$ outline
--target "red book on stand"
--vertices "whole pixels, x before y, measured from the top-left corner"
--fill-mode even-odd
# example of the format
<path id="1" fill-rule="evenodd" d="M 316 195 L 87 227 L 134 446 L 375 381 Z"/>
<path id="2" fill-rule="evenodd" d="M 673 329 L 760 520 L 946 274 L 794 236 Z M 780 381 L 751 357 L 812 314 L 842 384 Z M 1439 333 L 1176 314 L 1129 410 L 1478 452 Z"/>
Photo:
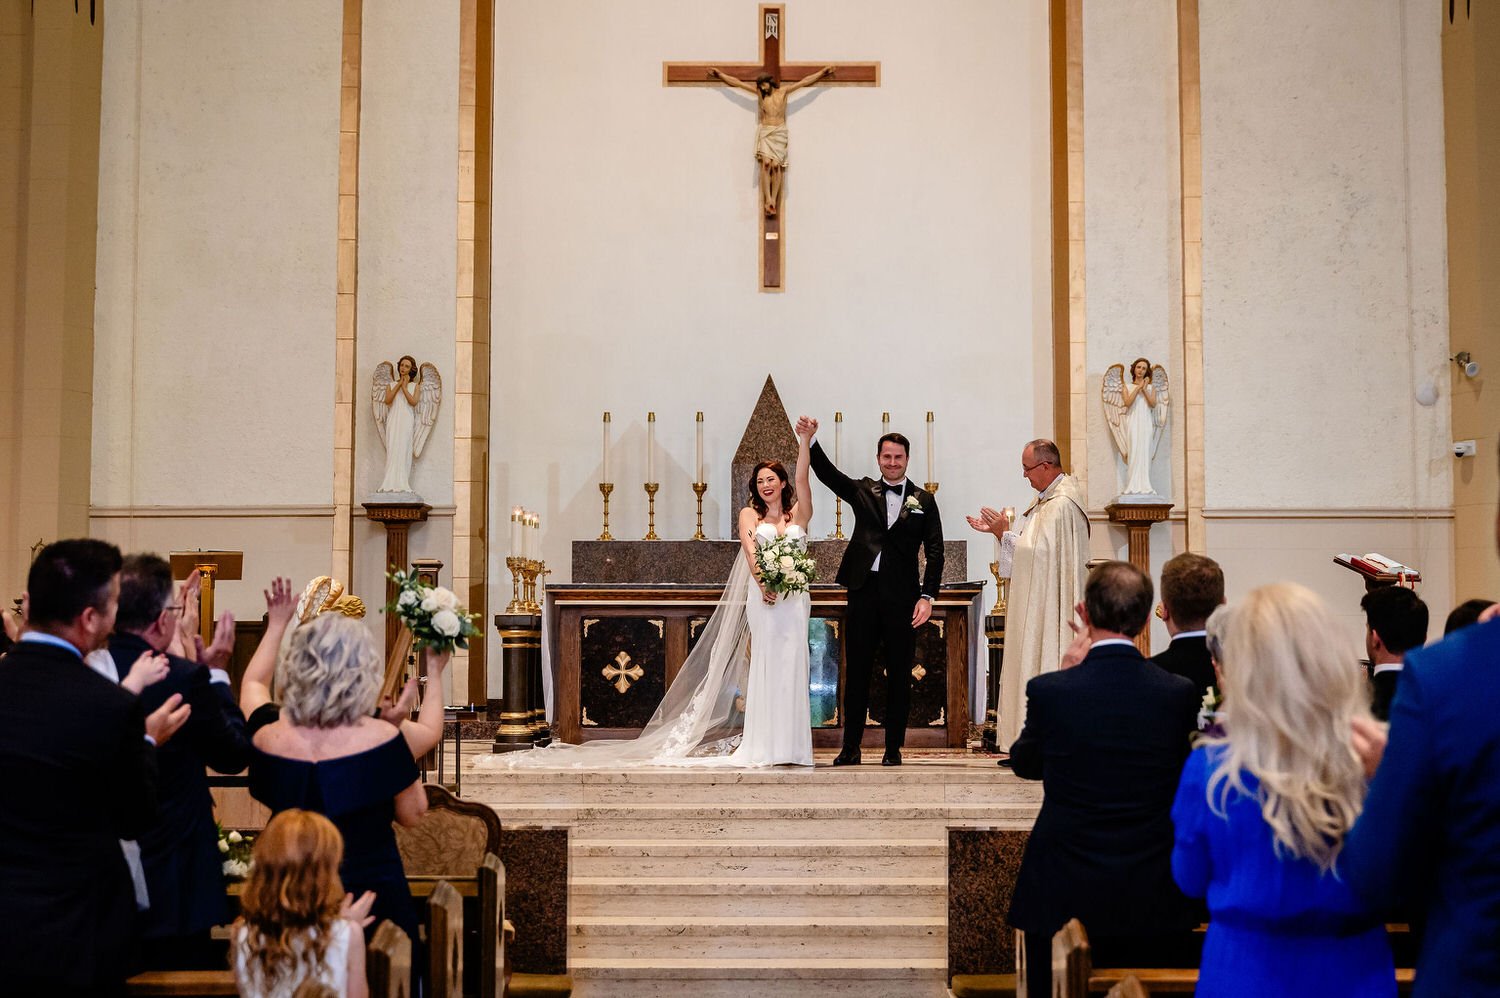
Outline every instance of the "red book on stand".
<path id="1" fill-rule="evenodd" d="M 1360 556 L 1339 554 L 1334 557 L 1335 562 L 1365 577 L 1367 587 L 1398 584 L 1410 587 L 1421 582 L 1421 573 L 1415 568 L 1401 563 L 1377 553 L 1370 553 Z"/>

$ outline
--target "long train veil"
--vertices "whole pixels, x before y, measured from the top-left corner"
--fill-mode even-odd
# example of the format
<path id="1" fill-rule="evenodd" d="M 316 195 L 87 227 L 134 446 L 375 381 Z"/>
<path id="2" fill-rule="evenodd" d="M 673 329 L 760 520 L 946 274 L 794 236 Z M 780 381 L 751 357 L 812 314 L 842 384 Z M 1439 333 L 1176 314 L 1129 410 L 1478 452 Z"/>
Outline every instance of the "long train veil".
<path id="1" fill-rule="evenodd" d="M 482 756 L 475 761 L 476 769 L 504 768 L 596 769 L 641 766 L 693 765 L 695 760 L 727 755 L 737 746 L 743 727 L 743 712 L 735 706 L 737 698 L 743 695 L 748 672 L 750 639 L 746 608 L 751 578 L 746 560 L 737 552 L 723 595 L 654 714 L 635 739 L 593 740 L 576 746 L 556 742 L 544 748 Z"/>

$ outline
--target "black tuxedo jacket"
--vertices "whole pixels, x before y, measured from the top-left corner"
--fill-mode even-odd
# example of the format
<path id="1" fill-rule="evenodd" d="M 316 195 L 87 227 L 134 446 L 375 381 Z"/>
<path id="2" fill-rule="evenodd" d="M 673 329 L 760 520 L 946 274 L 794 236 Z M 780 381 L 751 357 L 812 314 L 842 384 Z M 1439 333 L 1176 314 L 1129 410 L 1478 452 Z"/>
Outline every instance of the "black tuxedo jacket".
<path id="1" fill-rule="evenodd" d="M 1151 661 L 1169 673 L 1188 679 L 1198 688 L 1200 697 L 1207 692 L 1208 688 L 1217 684 L 1205 636 L 1174 638 L 1167 648 L 1153 657 Z"/>
<path id="2" fill-rule="evenodd" d="M 177 656 L 169 656 L 169 676 L 141 692 L 141 705 L 148 714 L 176 693 L 192 708 L 186 724 L 157 752 L 159 809 L 156 821 L 139 839 L 151 905 L 142 922 L 145 937 L 175 936 L 199 932 L 224 923 L 228 914 L 210 790 L 205 767 L 227 774 L 239 773 L 248 765 L 251 747 L 243 716 L 227 684 L 211 682 L 208 667 Z M 140 654 L 152 650 L 145 640 L 132 634 L 116 634 L 108 647 L 122 678 Z"/>
<path id="3" fill-rule="evenodd" d="M 0 989 L 12 993 L 112 993 L 122 989 L 129 939 L 136 914 L 134 889 L 118 840 L 139 838 L 150 826 L 156 811 L 155 750 L 144 739 L 144 711 L 136 696 L 94 672 L 68 649 L 22 641 L 0 663 L 0 901 Z"/>
<path id="4" fill-rule="evenodd" d="M 1371 676 L 1370 683 L 1372 699 L 1371 712 L 1377 720 L 1386 721 L 1390 719 L 1391 706 L 1403 669 L 1398 668 L 1376 673 Z"/>
<path id="5" fill-rule="evenodd" d="M 1070 918 L 1078 917 L 1093 935 L 1138 935 L 1179 931 L 1195 925 L 1198 916 L 1172 880 L 1173 827 L 1170 814 L 1183 764 L 1189 752 L 1200 696 L 1190 681 L 1168 674 L 1144 658 L 1134 646 L 1109 645 L 1095 649 L 1076 667 L 1035 677 L 1027 685 L 1027 713 L 1022 733 L 1010 749 L 1013 771 L 1020 777 L 1044 781 L 1044 801 L 1025 850 L 1009 914 L 1010 924 L 1025 931 L 1052 934 Z"/>
<path id="6" fill-rule="evenodd" d="M 935 497 L 909 480 L 905 481 L 905 496 L 915 497 L 921 508 L 920 513 L 903 508 L 894 524 L 887 528 L 887 506 L 881 480 L 868 478 L 851 479 L 836 468 L 815 441 L 810 450 L 811 468 L 822 483 L 851 507 L 855 518 L 855 524 L 837 575 L 837 582 L 850 590 L 859 590 L 868 581 L 872 564 L 877 556 L 881 556 L 881 573 L 894 572 L 901 578 L 911 580 L 913 601 L 920 593 L 936 598 L 941 584 L 944 561 L 942 527 Z M 918 550 L 925 550 L 925 568 L 918 587 Z"/>

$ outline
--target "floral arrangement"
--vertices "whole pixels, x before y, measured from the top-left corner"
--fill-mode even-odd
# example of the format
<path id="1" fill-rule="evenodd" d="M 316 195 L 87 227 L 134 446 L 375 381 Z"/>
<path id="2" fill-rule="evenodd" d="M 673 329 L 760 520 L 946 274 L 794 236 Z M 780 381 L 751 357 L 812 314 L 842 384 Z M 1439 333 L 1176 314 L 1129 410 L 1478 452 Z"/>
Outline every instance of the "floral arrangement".
<path id="1" fill-rule="evenodd" d="M 1210 725 L 1216 721 L 1219 710 L 1222 704 L 1222 696 L 1216 687 L 1210 686 L 1202 698 L 1200 709 L 1197 716 L 1197 724 L 1199 731 L 1207 731 Z"/>
<path id="2" fill-rule="evenodd" d="M 398 586 L 395 597 L 384 609 L 389 613 L 395 613 L 414 636 L 414 645 L 418 648 L 430 648 L 438 652 L 451 652 L 454 648 L 467 649 L 469 639 L 480 634 L 476 615 L 470 614 L 460 605 L 457 595 L 447 588 L 427 586 L 414 572 L 397 571 L 387 577 Z"/>
<path id="3" fill-rule="evenodd" d="M 225 876 L 234 879 L 243 879 L 248 876 L 252 863 L 251 857 L 253 838 L 236 830 L 226 830 L 216 821 L 219 853 L 223 856 L 222 871 Z"/>
<path id="4" fill-rule="evenodd" d="M 816 564 L 803 543 L 796 538 L 783 536 L 760 544 L 756 551 L 756 563 L 760 580 L 767 590 L 778 595 L 785 595 L 806 592 L 816 575 Z"/>

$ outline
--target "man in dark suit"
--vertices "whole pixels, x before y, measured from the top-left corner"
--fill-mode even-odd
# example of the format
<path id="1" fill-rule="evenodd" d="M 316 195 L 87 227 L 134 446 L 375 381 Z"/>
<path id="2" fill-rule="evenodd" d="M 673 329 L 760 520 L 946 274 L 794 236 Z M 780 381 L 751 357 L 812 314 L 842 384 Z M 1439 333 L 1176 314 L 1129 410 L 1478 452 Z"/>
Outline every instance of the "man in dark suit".
<path id="1" fill-rule="evenodd" d="M 900 765 L 909 713 L 911 673 L 917 629 L 927 622 L 942 579 L 944 555 L 941 523 L 935 496 L 906 479 L 910 442 L 898 432 L 881 436 L 876 449 L 882 479 L 851 479 L 838 470 L 815 441 L 810 450 L 811 467 L 821 482 L 851 507 L 856 521 L 836 579 L 849 591 L 846 630 L 847 673 L 843 699 L 843 746 L 833 765 L 859 764 L 875 656 L 883 646 L 887 692 L 886 710 L 882 721 L 887 736 L 882 765 Z M 798 422 L 798 435 L 815 430 L 811 420 L 802 416 Z M 925 572 L 918 574 L 918 551 L 925 551 Z"/>
<path id="2" fill-rule="evenodd" d="M 1202 555 L 1184 552 L 1166 562 L 1161 573 L 1161 615 L 1170 636 L 1170 645 L 1151 660 L 1166 671 L 1190 680 L 1199 691 L 1200 697 L 1217 684 L 1207 644 L 1205 628 L 1208 616 L 1225 601 L 1223 572 L 1217 562 Z"/>
<path id="3" fill-rule="evenodd" d="M 83 656 L 104 646 L 115 619 L 121 556 L 114 546 L 96 540 L 66 540 L 44 547 L 29 571 L 25 633 L 0 663 L 0 921 L 0 990 L 17 995 L 104 995 L 122 992 L 130 937 L 136 914 L 135 892 L 119 840 L 136 838 L 149 827 L 156 808 L 154 741 L 164 741 L 191 712 L 175 695 L 149 716 L 136 696 L 85 666 Z"/>
<path id="4" fill-rule="evenodd" d="M 1009 924 L 1023 931 L 1029 994 L 1050 995 L 1050 949 L 1052 935 L 1074 916 L 1085 925 L 1098 963 L 1170 964 L 1193 961 L 1191 930 L 1198 920 L 1190 903 L 1175 886 L 1170 868 L 1173 834 L 1170 812 L 1199 704 L 1199 694 L 1190 681 L 1165 672 L 1142 656 L 1130 639 L 1145 625 L 1152 606 L 1152 584 L 1144 573 L 1126 562 L 1107 562 L 1091 572 L 1079 610 L 1084 624 L 1057 672 L 1040 675 L 1028 683 L 1024 730 L 1009 751 L 1017 776 L 1044 781 L 1044 800 L 1024 853 L 1009 914 Z"/>
<path id="5" fill-rule="evenodd" d="M 222 952 L 216 951 L 208 933 L 229 919 L 206 767 L 230 775 L 247 767 L 251 750 L 243 715 L 234 699 L 224 664 L 232 647 L 233 618 L 225 614 L 201 663 L 168 654 L 168 676 L 142 691 L 141 703 L 150 712 L 175 693 L 192 707 L 190 718 L 170 743 L 157 753 L 159 809 L 155 822 L 139 839 L 150 905 L 142 920 L 141 966 L 147 969 L 210 969 L 222 965 Z M 176 634 L 184 606 L 174 601 L 170 564 L 156 555 L 144 554 L 125 558 L 120 578 L 119 607 L 109 649 L 121 676 L 144 651 L 166 652 Z"/>
<path id="6" fill-rule="evenodd" d="M 1429 617 L 1428 607 L 1413 591 L 1401 586 L 1385 586 L 1366 593 L 1360 602 L 1367 619 L 1366 649 L 1371 666 L 1370 680 L 1372 702 L 1371 711 L 1377 720 L 1389 720 L 1390 709 L 1407 652 L 1421 647 L 1425 643 Z"/>
<path id="7" fill-rule="evenodd" d="M 1500 797 L 1500 622 L 1495 618 L 1458 631 L 1432 646 L 1409 652 L 1391 703 L 1388 745 L 1381 725 L 1356 721 L 1355 744 L 1373 777 L 1362 813 L 1347 836 L 1339 860 L 1339 872 L 1372 908 L 1383 913 L 1404 902 L 1415 907 L 1425 922 L 1412 996 L 1500 995 Z"/>

